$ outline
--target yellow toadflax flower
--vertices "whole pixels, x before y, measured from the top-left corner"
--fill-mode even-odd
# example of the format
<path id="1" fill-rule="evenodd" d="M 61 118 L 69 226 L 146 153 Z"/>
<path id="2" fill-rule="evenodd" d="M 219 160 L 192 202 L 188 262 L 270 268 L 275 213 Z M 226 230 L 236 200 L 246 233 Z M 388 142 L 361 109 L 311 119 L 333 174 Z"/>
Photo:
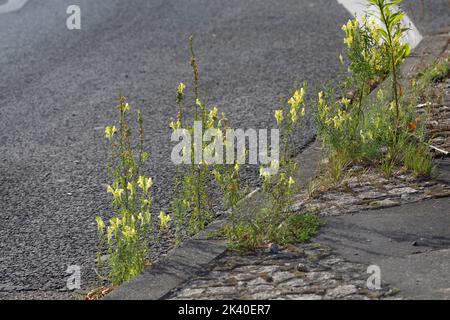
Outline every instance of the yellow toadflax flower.
<path id="1" fill-rule="evenodd" d="M 264 167 L 260 167 L 260 176 L 265 178 L 269 176 L 270 176 L 269 170 L 268 169 Z"/>
<path id="2" fill-rule="evenodd" d="M 340 101 L 343 105 L 348 106 L 350 103 L 351 101 L 347 98 L 345 97 L 340 100 L 342 101 Z"/>
<path id="3" fill-rule="evenodd" d="M 291 118 L 292 123 L 295 123 L 297 120 L 298 119 L 297 112 L 296 108 L 291 108 L 290 112 Z"/>
<path id="4" fill-rule="evenodd" d="M 104 222 L 100 216 L 96 216 L 96 220 L 98 228 L 98 232 L 100 233 L 104 233 L 103 232 L 105 228 L 105 226 Z"/>
<path id="5" fill-rule="evenodd" d="M 169 125 L 170 128 L 174 131 L 181 128 L 182 126 L 182 124 L 180 120 L 175 121 L 177 122 L 172 121 Z"/>
<path id="6" fill-rule="evenodd" d="M 323 96 L 324 95 L 323 91 L 320 91 L 318 94 L 318 101 L 319 105 L 322 105 L 324 101 Z"/>
<path id="7" fill-rule="evenodd" d="M 168 228 L 168 224 L 171 220 L 171 216 L 162 211 L 161 210 L 159 215 L 160 223 L 160 227 L 163 231 L 164 230 Z"/>
<path id="8" fill-rule="evenodd" d="M 177 104 L 180 104 L 182 101 L 184 97 L 184 90 L 186 87 L 184 83 L 180 83 L 178 87 L 177 92 L 176 100 Z"/>
<path id="9" fill-rule="evenodd" d="M 110 186 L 108 184 L 107 189 L 107 193 L 111 193 L 113 196 L 115 200 L 120 202 L 122 194 L 123 194 L 124 190 L 120 188 L 114 189 Z"/>
<path id="10" fill-rule="evenodd" d="M 113 135 L 117 132 L 117 128 L 114 126 L 107 126 L 105 129 L 105 137 L 110 140 L 112 139 Z"/>
<path id="11" fill-rule="evenodd" d="M 131 105 L 130 107 L 129 103 L 121 103 L 118 108 L 121 112 L 126 112 L 130 110 L 131 109 Z"/>
<path id="12" fill-rule="evenodd" d="M 281 125 L 284 119 L 283 112 L 283 111 L 281 108 L 280 110 L 276 110 L 275 113 L 275 117 L 278 125 Z"/>
<path id="13" fill-rule="evenodd" d="M 127 239 L 132 239 L 136 237 L 137 233 L 135 229 L 127 225 L 123 227 L 124 228 L 122 232 L 123 236 Z"/>
<path id="14" fill-rule="evenodd" d="M 153 183 L 152 179 L 151 177 L 147 178 L 144 176 L 140 176 L 138 179 L 138 186 L 146 193 L 148 193 L 148 190 L 152 187 Z"/>
<path id="15" fill-rule="evenodd" d="M 178 94 L 182 95 L 184 94 L 184 90 L 186 87 L 186 85 L 184 83 L 180 83 L 178 87 Z"/>
<path id="16" fill-rule="evenodd" d="M 349 49 L 352 46 L 354 38 L 354 34 L 355 34 L 357 27 L 358 29 L 359 24 L 357 20 L 349 20 L 347 24 L 342 27 L 342 30 L 345 31 L 346 35 L 344 39 L 344 44 L 346 44 Z"/>
<path id="17" fill-rule="evenodd" d="M 291 177 L 289 177 L 288 184 L 289 188 L 290 187 L 295 184 L 295 180 Z"/>
<path id="18" fill-rule="evenodd" d="M 298 108 L 300 104 L 301 104 L 304 102 L 305 90 L 304 88 L 300 88 L 300 89 L 295 91 L 293 96 L 288 100 L 288 102 L 291 106 L 291 108 Z"/>
<path id="19" fill-rule="evenodd" d="M 135 191 L 134 186 L 132 183 L 128 182 L 127 186 L 127 190 L 130 192 L 130 196 L 134 195 L 134 189 Z"/>
<path id="20" fill-rule="evenodd" d="M 384 102 L 384 91 L 381 89 L 379 89 L 377 93 L 377 97 L 378 101 L 382 102 L 383 100 Z"/>

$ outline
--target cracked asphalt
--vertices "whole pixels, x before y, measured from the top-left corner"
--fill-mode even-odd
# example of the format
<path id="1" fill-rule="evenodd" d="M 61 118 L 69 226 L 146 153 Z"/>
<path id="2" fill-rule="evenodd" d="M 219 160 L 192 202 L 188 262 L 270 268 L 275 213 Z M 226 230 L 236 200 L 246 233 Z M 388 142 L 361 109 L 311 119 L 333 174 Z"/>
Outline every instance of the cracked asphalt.
<path id="1" fill-rule="evenodd" d="M 130 1 L 108 0 L 36 0 L 27 2 L 19 11 L 0 14 L 0 292 L 43 292 L 64 290 L 67 276 L 65 271 L 69 265 L 81 265 L 83 286 L 87 288 L 95 277 L 93 269 L 97 243 L 95 216 L 109 211 L 109 200 L 105 192 L 105 157 L 101 139 L 103 128 L 114 120 L 117 96 L 122 93 L 127 97 L 131 105 L 142 110 L 147 132 L 146 143 L 151 159 L 146 171 L 155 179 L 155 210 L 167 207 L 171 193 L 170 187 L 174 169 L 170 161 L 171 144 L 168 123 L 175 115 L 175 91 L 179 82 L 191 83 L 191 72 L 188 62 L 187 37 L 194 33 L 203 91 L 207 93 L 209 103 L 219 105 L 237 128 L 267 128 L 273 125 L 272 110 L 277 108 L 280 95 L 287 95 L 294 83 L 308 82 L 311 89 L 323 82 L 337 80 L 339 68 L 338 56 L 343 48 L 341 26 L 351 15 L 334 0 L 227 0 L 138 0 Z M 82 30 L 66 29 L 67 7 L 74 4 L 80 5 Z M 309 119 L 298 135 L 298 148 L 302 147 L 314 137 L 314 129 Z M 251 184 L 255 183 L 256 171 L 249 170 L 245 179 Z M 431 28 L 424 19 L 424 28 Z"/>

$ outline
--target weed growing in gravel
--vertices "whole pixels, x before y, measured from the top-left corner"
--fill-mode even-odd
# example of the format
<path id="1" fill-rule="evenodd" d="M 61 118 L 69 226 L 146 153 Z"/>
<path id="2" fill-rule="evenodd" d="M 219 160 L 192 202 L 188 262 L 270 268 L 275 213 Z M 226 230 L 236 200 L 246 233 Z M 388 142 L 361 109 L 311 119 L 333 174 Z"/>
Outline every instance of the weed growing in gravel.
<path id="1" fill-rule="evenodd" d="M 441 60 L 434 63 L 429 67 L 419 73 L 416 79 L 414 79 L 412 84 L 413 88 L 412 93 L 414 93 L 413 100 L 411 98 L 411 103 L 420 103 L 420 100 L 429 100 L 441 97 L 434 97 L 434 94 L 430 88 L 433 83 L 441 82 L 443 80 L 450 77 L 450 61 L 448 58 Z"/>
<path id="2" fill-rule="evenodd" d="M 418 177 L 429 176 L 432 172 L 434 168 L 432 155 L 429 151 L 427 146 L 423 144 L 418 144 L 409 143 L 405 149 L 403 157 L 403 161 L 405 165 L 408 169 L 412 170 L 415 176 Z"/>
<path id="3" fill-rule="evenodd" d="M 419 88 L 423 89 L 430 84 L 434 82 L 439 82 L 449 77 L 450 75 L 450 60 L 447 58 L 443 60 L 433 63 L 432 66 L 426 69 L 419 74 L 420 82 L 423 86 Z"/>
<path id="4" fill-rule="evenodd" d="M 207 160 L 216 157 L 216 148 L 225 146 L 227 142 L 224 133 L 228 127 L 228 121 L 224 113 L 220 112 L 216 105 L 208 109 L 205 102 L 199 97 L 199 69 L 193 45 L 193 37 L 188 38 L 191 57 L 190 64 L 193 71 L 193 98 L 194 114 L 192 119 L 186 116 L 187 112 L 184 110 L 185 98 L 184 90 L 186 86 L 182 83 L 178 88 L 177 97 L 178 112 L 177 119 L 169 125 L 174 131 L 183 129 L 189 137 L 194 136 L 194 123 L 201 123 L 202 129 L 215 133 L 209 143 L 193 141 L 190 145 L 191 150 L 182 150 L 181 154 L 190 154 L 189 164 L 178 165 L 177 175 L 175 182 L 175 196 L 171 204 L 171 209 L 175 218 L 177 241 L 181 241 L 184 236 L 195 234 L 204 228 L 213 218 L 210 190 L 212 179 L 216 181 L 223 192 L 225 206 L 231 208 L 242 198 L 239 174 L 240 165 L 213 165 Z M 207 155 L 202 159 L 196 159 L 197 154 Z"/>
<path id="5" fill-rule="evenodd" d="M 118 108 L 119 114 L 119 121 L 117 125 L 109 126 L 105 128 L 105 136 L 109 145 L 108 176 L 112 183 L 107 187 L 107 191 L 112 197 L 112 207 L 114 214 L 107 225 L 100 216 L 96 217 L 100 242 L 100 249 L 98 255 L 98 263 L 101 270 L 108 274 L 107 278 L 109 278 L 113 285 L 118 285 L 132 278 L 141 272 L 146 265 L 150 243 L 153 239 L 154 228 L 152 218 L 152 197 L 151 190 L 153 182 L 151 178 L 142 174 L 142 165 L 148 160 L 148 155 L 144 150 L 144 130 L 141 112 L 137 111 L 138 135 L 137 150 L 133 148 L 132 131 L 129 124 L 128 117 L 131 107 L 122 96 Z M 108 253 L 105 263 L 102 259 L 102 252 L 106 246 Z"/>
<path id="6" fill-rule="evenodd" d="M 284 102 L 281 108 L 275 111 L 275 119 L 283 137 L 283 142 L 280 161 L 271 161 L 270 168 L 260 167 L 260 175 L 262 179 L 262 189 L 264 200 L 264 206 L 256 209 L 255 216 L 250 218 L 236 217 L 224 228 L 223 232 L 227 237 L 229 247 L 237 249 L 254 249 L 268 243 L 273 242 L 283 245 L 289 243 L 305 241 L 318 229 L 319 221 L 315 216 L 307 214 L 296 214 L 291 212 L 292 198 L 296 191 L 296 182 L 293 177 L 297 170 L 297 165 L 290 157 L 290 149 L 294 135 L 294 131 L 301 123 L 305 114 L 305 99 L 306 89 L 302 87 L 295 91 L 290 99 Z"/>

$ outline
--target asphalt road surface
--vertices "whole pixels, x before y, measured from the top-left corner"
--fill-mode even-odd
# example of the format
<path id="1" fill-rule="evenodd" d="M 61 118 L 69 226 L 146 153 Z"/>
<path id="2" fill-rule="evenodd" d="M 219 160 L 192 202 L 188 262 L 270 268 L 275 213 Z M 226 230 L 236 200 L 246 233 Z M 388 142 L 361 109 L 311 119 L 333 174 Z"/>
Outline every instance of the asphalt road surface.
<path id="1" fill-rule="evenodd" d="M 84 288 L 93 276 L 92 268 L 97 248 L 95 215 L 108 213 L 109 203 L 104 186 L 105 156 L 101 141 L 104 126 L 114 121 L 117 96 L 122 92 L 133 107 L 142 109 L 147 132 L 146 142 L 151 159 L 147 171 L 155 180 L 155 210 L 167 207 L 174 168 L 170 161 L 171 144 L 168 123 L 176 114 L 175 91 L 179 82 L 191 83 L 191 72 L 188 62 L 187 37 L 194 33 L 203 91 L 207 93 L 209 102 L 219 105 L 237 128 L 267 128 L 273 125 L 273 110 L 277 108 L 280 95 L 287 95 L 293 84 L 308 81 L 310 89 L 323 82 L 336 80 L 339 68 L 338 55 L 343 48 L 341 26 L 351 15 L 335 1 L 329 0 L 190 0 L 136 0 L 130 1 L 108 0 L 33 0 L 12 11 L 2 13 L 2 8 L 8 1 L 0 0 L 0 291 L 52 291 L 65 289 L 67 275 L 65 271 L 69 265 L 81 265 Z M 67 7 L 74 4 L 81 7 L 81 30 L 66 29 Z M 309 120 L 298 136 L 298 148 L 310 141 L 315 133 Z M 250 175 L 246 178 L 251 182 L 257 177 Z"/>

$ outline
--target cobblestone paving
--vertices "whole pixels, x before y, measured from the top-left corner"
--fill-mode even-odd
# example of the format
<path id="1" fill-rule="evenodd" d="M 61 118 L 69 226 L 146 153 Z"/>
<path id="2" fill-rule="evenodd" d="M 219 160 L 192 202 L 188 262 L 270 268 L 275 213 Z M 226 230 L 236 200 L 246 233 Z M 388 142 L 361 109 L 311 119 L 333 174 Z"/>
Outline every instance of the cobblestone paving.
<path id="1" fill-rule="evenodd" d="M 450 186 L 434 180 L 430 180 L 416 179 L 412 174 L 401 171 L 405 169 L 399 169 L 392 178 L 388 180 L 383 177 L 375 170 L 358 166 L 354 166 L 348 170 L 347 175 L 338 185 L 331 188 L 327 188 L 319 187 L 311 193 L 305 191 L 296 196 L 296 203 L 292 206 L 294 211 L 305 212 L 303 211 L 313 212 L 320 216 L 333 216 L 358 212 L 373 209 L 385 208 L 432 198 L 436 198 L 450 196 Z"/>
<path id="2" fill-rule="evenodd" d="M 402 299 L 397 289 L 383 285 L 380 290 L 368 290 L 367 285 L 367 279 L 371 276 L 367 272 L 367 266 L 348 262 L 333 254 L 330 248 L 316 243 L 292 245 L 280 248 L 273 244 L 269 249 L 249 254 L 240 254 L 229 252 L 223 257 L 218 259 L 202 274 L 170 293 L 166 298 L 171 299 L 201 300 L 206 299 L 216 300 L 231 299 L 283 299 L 308 300 L 331 299 Z"/>

